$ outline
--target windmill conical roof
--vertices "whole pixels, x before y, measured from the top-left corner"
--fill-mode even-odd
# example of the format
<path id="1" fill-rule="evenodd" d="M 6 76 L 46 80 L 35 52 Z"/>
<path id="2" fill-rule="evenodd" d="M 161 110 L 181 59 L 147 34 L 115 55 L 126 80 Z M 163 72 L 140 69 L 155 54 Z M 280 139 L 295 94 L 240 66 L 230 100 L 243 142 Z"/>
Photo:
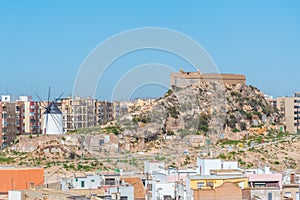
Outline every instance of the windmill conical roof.
<path id="1" fill-rule="evenodd" d="M 45 114 L 62 114 L 62 113 L 55 103 L 56 102 L 51 102 L 48 106 L 44 113 Z"/>

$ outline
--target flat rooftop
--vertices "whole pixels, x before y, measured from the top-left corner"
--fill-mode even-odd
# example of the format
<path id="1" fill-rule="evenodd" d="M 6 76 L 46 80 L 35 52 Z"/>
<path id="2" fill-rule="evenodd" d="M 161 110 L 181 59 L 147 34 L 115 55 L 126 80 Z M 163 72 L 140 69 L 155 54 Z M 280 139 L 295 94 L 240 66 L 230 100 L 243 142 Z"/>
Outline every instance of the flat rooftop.
<path id="1" fill-rule="evenodd" d="M 231 179 L 243 178 L 247 178 L 248 177 L 240 176 L 226 176 L 210 175 L 192 175 L 194 176 L 190 176 L 190 180 L 206 180 L 204 179 L 212 180 L 216 180 Z"/>

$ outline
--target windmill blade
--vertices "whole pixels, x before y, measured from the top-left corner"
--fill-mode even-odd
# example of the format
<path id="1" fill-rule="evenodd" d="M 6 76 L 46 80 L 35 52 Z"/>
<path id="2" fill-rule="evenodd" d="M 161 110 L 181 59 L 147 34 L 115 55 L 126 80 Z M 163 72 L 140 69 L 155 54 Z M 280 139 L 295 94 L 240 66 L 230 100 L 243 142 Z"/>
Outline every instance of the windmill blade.
<path id="1" fill-rule="evenodd" d="M 64 93 L 61 93 L 58 97 L 54 99 L 54 102 L 58 102 L 56 101 L 62 97 Z"/>
<path id="2" fill-rule="evenodd" d="M 49 107 L 50 99 L 51 87 L 49 85 L 48 96 L 48 105 Z"/>
<path id="3" fill-rule="evenodd" d="M 36 92 L 35 94 L 43 105 L 41 106 L 46 109 L 47 107 L 40 97 Z"/>

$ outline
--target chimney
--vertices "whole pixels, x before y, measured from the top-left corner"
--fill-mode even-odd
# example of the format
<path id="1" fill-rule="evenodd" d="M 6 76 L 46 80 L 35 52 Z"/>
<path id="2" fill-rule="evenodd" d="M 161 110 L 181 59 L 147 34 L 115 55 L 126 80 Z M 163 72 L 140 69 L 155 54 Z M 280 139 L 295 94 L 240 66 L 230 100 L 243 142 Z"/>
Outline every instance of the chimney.
<path id="1" fill-rule="evenodd" d="M 290 174 L 290 184 L 295 184 L 295 174 L 291 173 L 293 174 Z"/>
<path id="2" fill-rule="evenodd" d="M 269 166 L 265 166 L 264 170 L 265 174 L 270 174 L 270 167 Z"/>

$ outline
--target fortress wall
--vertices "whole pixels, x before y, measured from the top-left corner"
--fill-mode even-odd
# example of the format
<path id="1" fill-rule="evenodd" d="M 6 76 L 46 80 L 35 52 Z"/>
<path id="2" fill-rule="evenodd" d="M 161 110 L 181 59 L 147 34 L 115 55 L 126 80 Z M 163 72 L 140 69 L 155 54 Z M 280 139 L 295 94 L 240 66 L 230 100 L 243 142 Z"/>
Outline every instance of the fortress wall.
<path id="1" fill-rule="evenodd" d="M 172 86 L 181 87 L 185 87 L 189 85 L 198 85 L 202 82 L 217 81 L 224 82 L 222 83 L 231 85 L 236 84 L 246 84 L 246 78 L 244 75 L 236 74 L 202 74 L 199 72 L 187 72 L 179 71 L 181 72 L 171 73 L 170 78 L 170 84 L 172 88 Z"/>

